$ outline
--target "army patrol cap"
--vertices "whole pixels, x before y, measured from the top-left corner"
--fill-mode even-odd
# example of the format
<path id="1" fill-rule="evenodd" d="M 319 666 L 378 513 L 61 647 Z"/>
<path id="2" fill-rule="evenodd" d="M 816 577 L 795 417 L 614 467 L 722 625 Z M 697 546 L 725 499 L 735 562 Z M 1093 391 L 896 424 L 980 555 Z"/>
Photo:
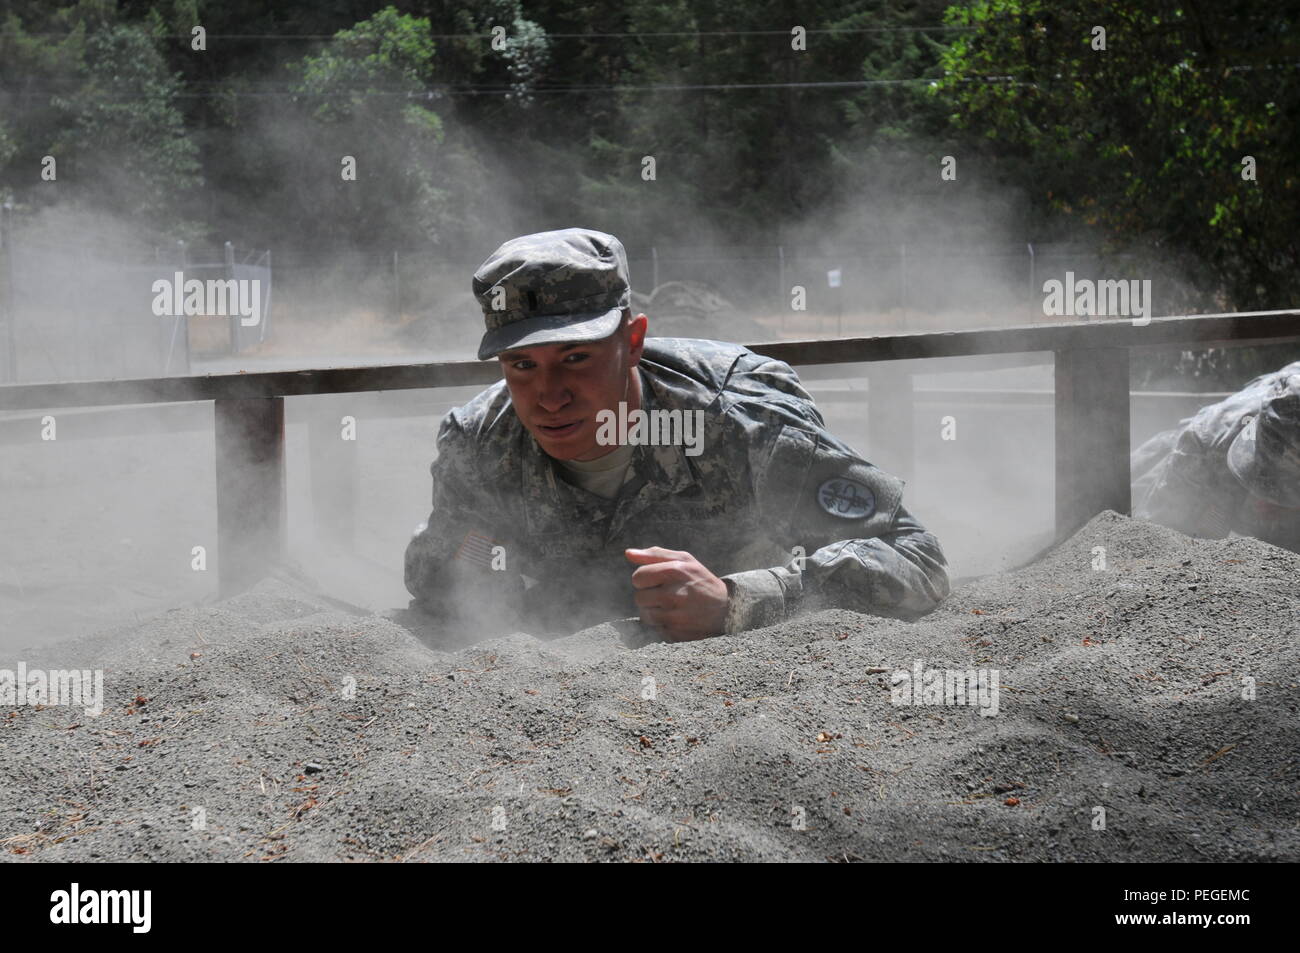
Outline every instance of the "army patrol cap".
<path id="1" fill-rule="evenodd" d="M 1248 419 L 1229 447 L 1227 465 L 1235 477 L 1254 495 L 1283 507 L 1300 508 L 1300 374 L 1294 374 L 1275 382 L 1264 399 L 1258 414 Z"/>
<path id="2" fill-rule="evenodd" d="M 480 266 L 473 277 L 472 290 L 483 309 L 486 327 L 477 355 L 484 361 L 512 348 L 599 340 L 613 334 L 620 324 L 622 310 L 630 306 L 630 288 L 627 259 L 623 244 L 612 235 L 580 227 L 524 235 L 504 243 Z"/>

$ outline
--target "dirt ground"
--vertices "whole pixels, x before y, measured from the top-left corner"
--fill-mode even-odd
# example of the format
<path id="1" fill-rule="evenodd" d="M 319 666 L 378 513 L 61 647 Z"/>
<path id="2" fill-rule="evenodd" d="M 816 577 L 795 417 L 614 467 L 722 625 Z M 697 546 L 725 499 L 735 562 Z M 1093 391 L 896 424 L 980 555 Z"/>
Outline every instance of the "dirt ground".
<path id="1" fill-rule="evenodd" d="M 682 645 L 644 644 L 634 624 L 601 626 L 549 643 L 519 633 L 468 647 L 469 633 L 430 632 L 404 616 L 344 612 L 301 584 L 274 579 L 235 599 L 165 612 L 84 639 L 7 653 L 0 667 L 102 668 L 105 713 L 93 718 L 78 707 L 6 706 L 0 718 L 0 857 L 10 860 L 607 860 L 1294 861 L 1300 858 L 1300 594 L 1300 556 L 1250 539 L 1203 541 L 1107 511 L 1033 566 L 962 585 L 938 611 L 914 624 L 833 610 L 753 632 Z M 960 704 L 895 704 L 894 673 L 917 667 L 998 673 L 997 709 Z"/>

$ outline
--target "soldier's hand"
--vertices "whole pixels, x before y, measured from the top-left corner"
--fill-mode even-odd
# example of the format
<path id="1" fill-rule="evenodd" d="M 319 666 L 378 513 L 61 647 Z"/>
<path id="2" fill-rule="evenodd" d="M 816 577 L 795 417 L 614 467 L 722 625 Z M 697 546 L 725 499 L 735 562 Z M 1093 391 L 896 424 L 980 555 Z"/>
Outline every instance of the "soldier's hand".
<path id="1" fill-rule="evenodd" d="M 624 556 L 639 567 L 632 574 L 636 605 L 640 608 L 642 621 L 656 628 L 670 641 L 691 641 L 722 633 L 729 606 L 729 593 L 725 583 L 705 567 L 689 552 L 650 547 L 646 549 L 627 549 Z"/>

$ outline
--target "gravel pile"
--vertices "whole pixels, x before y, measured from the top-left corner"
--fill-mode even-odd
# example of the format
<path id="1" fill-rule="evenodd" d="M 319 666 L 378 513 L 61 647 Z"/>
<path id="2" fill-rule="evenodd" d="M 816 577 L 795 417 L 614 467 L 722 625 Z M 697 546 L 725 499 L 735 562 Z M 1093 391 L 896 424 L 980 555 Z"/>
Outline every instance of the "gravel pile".
<path id="1" fill-rule="evenodd" d="M 429 632 L 401 613 L 357 615 L 282 579 L 207 607 L 176 609 L 89 640 L 0 658 L 0 668 L 103 669 L 104 712 L 95 718 L 78 707 L 4 704 L 0 711 L 0 856 L 9 861 L 126 860 L 956 860 L 1293 861 L 1300 858 L 1300 586 L 1300 556 L 1248 539 L 1203 541 L 1107 511 L 1034 565 L 965 584 L 934 614 L 913 624 L 832 610 L 761 630 L 684 645 L 643 644 L 635 623 L 602 625 L 550 643 L 519 634 L 470 645 L 467 633 Z M 897 704 L 893 672 L 982 671 L 988 693 L 968 704 Z"/>

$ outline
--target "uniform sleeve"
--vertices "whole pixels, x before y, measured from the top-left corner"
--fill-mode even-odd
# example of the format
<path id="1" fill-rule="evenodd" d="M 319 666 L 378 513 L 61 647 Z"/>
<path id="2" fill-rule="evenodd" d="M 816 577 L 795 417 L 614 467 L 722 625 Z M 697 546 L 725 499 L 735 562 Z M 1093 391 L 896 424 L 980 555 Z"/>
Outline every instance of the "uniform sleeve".
<path id="1" fill-rule="evenodd" d="M 810 398 L 798 400 L 802 388 L 787 381 L 775 385 L 787 395 L 780 403 L 791 413 L 767 422 L 752 435 L 750 462 L 756 498 L 765 522 L 791 543 L 792 559 L 785 565 L 734 573 L 724 578 L 732 597 L 726 631 L 733 632 L 767 625 L 801 611 L 835 607 L 896 618 L 915 619 L 933 610 L 950 592 L 946 561 L 938 541 L 902 505 L 902 482 L 867 462 L 826 431 Z M 762 373 L 793 377 L 793 371 L 778 362 L 769 362 Z"/>
<path id="2" fill-rule="evenodd" d="M 1224 538 L 1234 525 L 1236 511 L 1244 492 L 1226 466 L 1225 450 L 1235 433 L 1235 428 L 1227 439 L 1208 444 L 1196 426 L 1187 426 L 1178 436 L 1171 451 L 1143 480 L 1144 494 L 1134 505 L 1134 516 L 1161 524 L 1192 536 L 1204 538 Z"/>
<path id="3" fill-rule="evenodd" d="M 413 606 L 443 618 L 509 618 L 517 609 L 524 582 L 511 565 L 511 547 L 501 520 L 501 510 L 475 469 L 475 447 L 452 411 L 442 422 L 437 442 L 438 454 L 430 469 L 432 477 L 432 508 L 427 521 L 418 527 L 405 552 L 404 582 L 414 599 Z"/>

